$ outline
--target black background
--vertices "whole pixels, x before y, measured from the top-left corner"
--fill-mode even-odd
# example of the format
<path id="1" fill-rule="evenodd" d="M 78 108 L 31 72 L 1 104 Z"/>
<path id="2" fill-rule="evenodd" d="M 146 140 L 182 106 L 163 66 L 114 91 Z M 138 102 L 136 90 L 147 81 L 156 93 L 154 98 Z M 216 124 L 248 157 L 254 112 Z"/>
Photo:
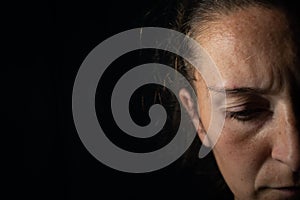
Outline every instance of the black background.
<path id="1" fill-rule="evenodd" d="M 180 160 L 165 168 L 151 173 L 137 174 L 126 173 L 114 170 L 100 163 L 87 151 L 77 135 L 72 116 L 72 89 L 76 74 L 83 60 L 94 47 L 109 37 L 122 31 L 146 25 L 159 25 L 160 19 L 156 24 L 152 22 L 145 22 L 144 18 L 147 12 L 154 9 L 154 15 L 161 16 L 162 12 L 156 8 L 167 6 L 170 1 L 130 0 L 132 1 L 44 1 L 28 3 L 14 12 L 14 17 L 21 26 L 15 31 L 16 35 L 14 41 L 19 41 L 19 35 L 25 43 L 19 51 L 23 54 L 18 60 L 28 64 L 19 65 L 17 79 L 22 81 L 17 85 L 19 98 L 15 102 L 21 121 L 17 127 L 18 131 L 24 132 L 24 154 L 25 176 L 23 185 L 25 189 L 24 193 L 31 198 L 46 199 L 109 199 L 117 198 L 128 199 L 185 199 L 189 198 L 206 199 L 206 195 L 212 192 L 205 178 L 184 172 L 177 167 Z"/>

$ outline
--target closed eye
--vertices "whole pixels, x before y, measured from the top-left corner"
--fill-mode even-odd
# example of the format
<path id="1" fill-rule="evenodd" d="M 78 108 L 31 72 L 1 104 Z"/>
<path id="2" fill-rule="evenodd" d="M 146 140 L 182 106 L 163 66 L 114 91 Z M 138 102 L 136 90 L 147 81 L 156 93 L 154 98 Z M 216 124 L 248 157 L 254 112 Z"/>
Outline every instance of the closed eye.
<path id="1" fill-rule="evenodd" d="M 252 109 L 250 108 L 248 109 L 244 109 L 240 111 L 233 111 L 235 112 L 227 111 L 226 114 L 226 118 L 234 119 L 235 120 L 244 122 L 248 121 L 261 120 L 261 119 L 266 117 L 272 114 L 272 111 L 265 109 L 260 108 L 256 108 Z"/>

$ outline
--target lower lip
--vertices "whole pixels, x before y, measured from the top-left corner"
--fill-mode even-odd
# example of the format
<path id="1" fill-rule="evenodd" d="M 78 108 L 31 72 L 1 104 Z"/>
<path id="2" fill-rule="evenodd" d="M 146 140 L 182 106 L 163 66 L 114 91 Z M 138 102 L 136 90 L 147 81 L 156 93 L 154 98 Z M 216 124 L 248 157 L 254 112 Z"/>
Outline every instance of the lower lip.
<path id="1" fill-rule="evenodd" d="M 277 191 L 278 191 L 283 194 L 287 196 L 293 197 L 292 196 L 300 195 L 300 187 L 291 187 L 289 188 L 272 188 Z"/>

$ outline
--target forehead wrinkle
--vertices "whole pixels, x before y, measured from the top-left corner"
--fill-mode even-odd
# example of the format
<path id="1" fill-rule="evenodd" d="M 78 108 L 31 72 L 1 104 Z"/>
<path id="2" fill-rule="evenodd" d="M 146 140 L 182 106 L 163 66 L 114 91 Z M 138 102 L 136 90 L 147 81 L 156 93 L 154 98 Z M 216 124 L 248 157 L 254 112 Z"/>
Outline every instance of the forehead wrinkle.
<path id="1" fill-rule="evenodd" d="M 220 93 L 226 93 L 226 95 L 260 95 L 269 94 L 271 91 L 267 89 L 259 88 L 242 87 L 240 88 L 222 88 L 212 87 L 208 87 L 208 90 L 213 92 Z"/>
<path id="2" fill-rule="evenodd" d="M 263 81 L 268 84 L 263 86 L 274 92 L 281 90 L 286 81 L 285 73 L 287 66 L 291 66 L 290 62 L 293 58 L 294 53 L 291 47 L 293 43 L 291 39 L 290 28 L 289 30 L 288 22 L 284 14 L 280 10 L 253 7 L 246 10 L 241 10 L 219 19 L 219 21 L 215 21 L 210 28 L 206 30 L 206 33 L 198 38 L 200 43 L 210 45 L 215 42 L 214 50 L 221 45 L 225 48 L 222 56 L 226 56 L 230 50 L 240 57 L 229 57 L 236 60 L 225 61 L 234 63 L 226 64 L 225 65 L 227 69 L 234 68 L 235 72 L 240 73 L 241 68 L 246 67 L 250 77 L 257 77 L 253 79 L 259 84 Z M 253 12 L 251 11 L 259 9 L 259 12 Z M 269 80 L 258 80 L 261 79 L 265 79 L 267 76 Z M 260 75 L 268 73 L 268 76 Z M 265 71 L 261 72 L 262 68 Z"/>

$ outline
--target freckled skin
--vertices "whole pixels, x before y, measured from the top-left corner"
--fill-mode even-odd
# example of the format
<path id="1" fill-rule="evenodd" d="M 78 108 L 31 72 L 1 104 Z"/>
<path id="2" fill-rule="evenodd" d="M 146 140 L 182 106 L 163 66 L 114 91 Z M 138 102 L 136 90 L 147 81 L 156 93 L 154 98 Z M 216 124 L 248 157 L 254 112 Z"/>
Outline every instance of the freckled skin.
<path id="1" fill-rule="evenodd" d="M 291 85 L 291 68 L 298 70 L 292 63 L 296 55 L 287 20 L 284 14 L 280 10 L 255 7 L 250 7 L 219 18 L 198 39 L 214 61 L 219 69 L 226 88 L 247 87 L 260 88 L 270 92 L 262 96 L 270 103 L 271 115 L 254 122 L 240 122 L 234 119 L 226 118 L 225 125 L 218 141 L 213 150 L 219 168 L 226 182 L 234 194 L 235 198 L 243 200 L 250 199 L 300 199 L 299 192 L 294 196 L 273 188 L 300 185 L 299 175 L 300 161 L 300 143 L 299 130 L 295 127 L 298 119 L 293 110 L 293 105 L 291 98 L 290 88 L 295 86 Z M 208 128 L 210 117 L 210 106 L 209 91 L 197 73 L 195 85 L 197 91 L 200 116 L 204 128 Z M 234 104 L 235 99 L 228 98 L 228 102 Z M 199 135 L 203 141 L 203 131 Z"/>

